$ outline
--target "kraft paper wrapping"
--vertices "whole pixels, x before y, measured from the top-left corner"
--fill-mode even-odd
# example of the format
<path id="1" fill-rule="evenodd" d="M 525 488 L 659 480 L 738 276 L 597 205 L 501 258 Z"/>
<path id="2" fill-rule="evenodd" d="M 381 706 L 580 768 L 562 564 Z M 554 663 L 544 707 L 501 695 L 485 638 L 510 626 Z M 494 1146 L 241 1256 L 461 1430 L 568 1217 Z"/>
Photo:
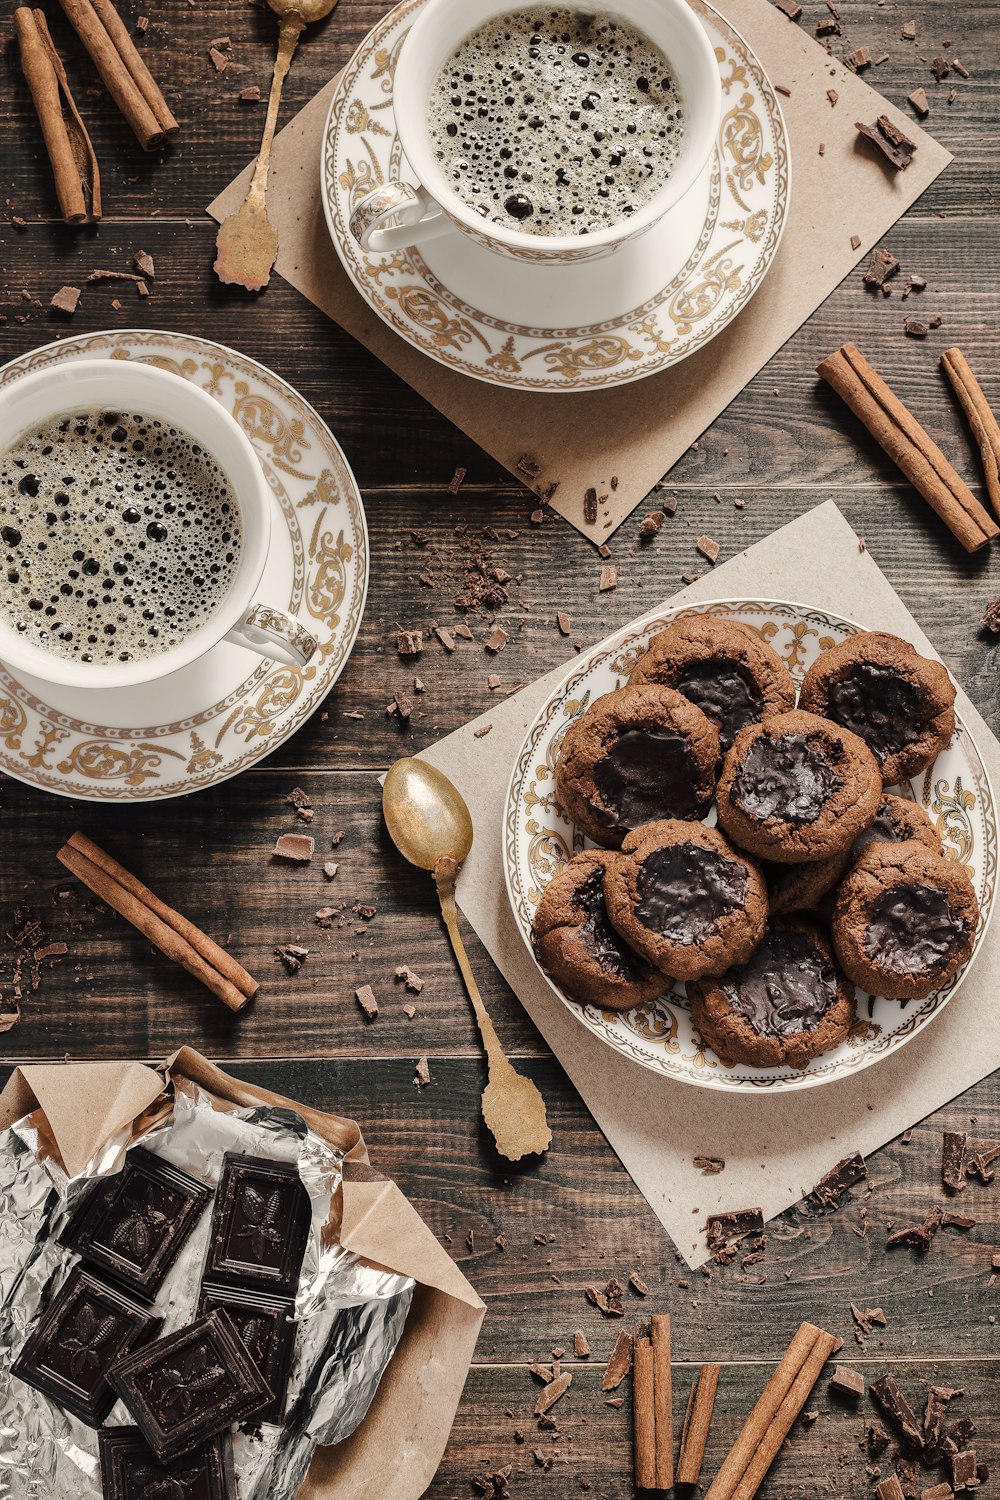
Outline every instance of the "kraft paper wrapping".
<path id="1" fill-rule="evenodd" d="M 529 452 L 539 463 L 538 492 L 558 482 L 552 506 L 594 542 L 604 542 L 666 472 L 942 171 L 952 156 L 914 122 L 843 65 L 767 0 L 713 0 L 717 9 L 743 34 L 773 82 L 791 91 L 780 99 L 790 138 L 792 165 L 791 206 L 781 246 L 763 285 L 740 316 L 711 343 L 678 366 L 636 384 L 602 392 L 542 394 L 495 388 L 441 366 L 403 341 L 379 319 L 353 287 L 329 240 L 320 199 L 319 172 L 321 138 L 335 79 L 276 136 L 272 157 L 268 205 L 281 240 L 275 269 L 523 482 L 516 460 Z M 904 172 L 888 171 L 856 136 L 854 120 L 872 121 L 886 112 L 919 146 Z M 207 209 L 219 221 L 239 206 L 250 182 L 250 166 Z M 607 492 L 612 474 L 619 480 L 595 526 L 584 523 L 583 500 L 588 486 Z M 831 87 L 839 94 L 835 108 L 826 96 Z"/>
<path id="2" fill-rule="evenodd" d="M 302 1107 L 295 1102 L 232 1078 L 186 1046 L 168 1062 L 166 1075 L 188 1078 L 213 1095 L 219 1108 L 245 1107 L 263 1103 L 286 1107 L 299 1113 L 313 1131 L 345 1153 L 343 1183 L 333 1209 L 335 1231 L 344 1247 L 376 1265 L 414 1278 L 417 1284 L 403 1336 L 363 1423 L 342 1445 L 318 1449 L 299 1496 L 307 1500 L 417 1500 L 433 1478 L 445 1448 L 485 1311 L 484 1304 L 395 1184 L 372 1167 L 359 1127 L 354 1121 Z M 37 1108 L 44 1112 L 50 1138 L 68 1172 L 81 1167 L 109 1137 L 143 1115 L 163 1094 L 164 1076 L 135 1062 L 20 1067 L 0 1094 L 0 1130 Z"/>
<path id="3" fill-rule="evenodd" d="M 1000 1020 L 995 977 L 1000 964 L 1000 923 L 993 921 L 970 976 L 932 1024 L 901 1049 L 852 1078 L 794 1094 L 736 1097 L 667 1079 L 629 1062 L 580 1025 L 549 989 L 522 942 L 507 901 L 501 850 L 504 802 L 509 777 L 528 727 L 566 670 L 560 667 L 430 748 L 425 757 L 452 778 L 470 804 L 476 838 L 457 885 L 460 907 L 582 1097 L 596 1122 L 685 1259 L 695 1268 L 709 1259 L 702 1231 L 707 1214 L 760 1205 L 767 1220 L 801 1199 L 838 1160 L 856 1150 L 869 1154 L 1000 1066 Z M 869 628 L 897 632 L 928 656 L 937 653 L 831 500 L 802 516 L 673 597 L 674 605 L 733 596 L 790 600 L 841 614 Z M 995 788 L 1000 786 L 1000 745 L 960 688 L 956 706 L 976 741 Z M 727 1164 L 721 1175 L 705 1177 L 693 1165 L 695 1155 L 721 1157 Z M 474 737 L 484 723 L 493 725 L 488 737 Z"/>

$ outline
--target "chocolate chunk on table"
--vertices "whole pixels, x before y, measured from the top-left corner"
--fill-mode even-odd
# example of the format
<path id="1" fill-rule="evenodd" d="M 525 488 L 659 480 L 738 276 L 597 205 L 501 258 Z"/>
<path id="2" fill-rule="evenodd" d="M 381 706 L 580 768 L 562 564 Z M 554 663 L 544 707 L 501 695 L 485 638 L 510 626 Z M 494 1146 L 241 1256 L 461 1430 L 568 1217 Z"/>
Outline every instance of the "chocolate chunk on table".
<path id="1" fill-rule="evenodd" d="M 311 1211 L 308 1195 L 294 1165 L 227 1152 L 222 1177 L 217 1190 L 204 1280 L 270 1292 L 294 1298 L 309 1231 Z"/>
<path id="2" fill-rule="evenodd" d="M 227 1430 L 173 1463 L 163 1466 L 136 1427 L 123 1426 L 102 1429 L 99 1437 L 101 1472 L 104 1500 L 185 1500 L 237 1500 L 238 1493 L 233 1461 L 231 1434 Z"/>
<path id="3" fill-rule="evenodd" d="M 24 1344 L 12 1367 L 12 1373 L 93 1428 L 101 1427 L 117 1398 L 106 1378 L 109 1368 L 121 1357 L 155 1337 L 163 1320 L 115 1288 L 100 1281 L 78 1266 L 73 1269 Z"/>
<path id="4" fill-rule="evenodd" d="M 140 1146 L 129 1151 L 123 1169 L 112 1178 L 102 1179 L 90 1190 L 64 1232 L 61 1242 L 78 1253 L 84 1261 L 149 1301 L 155 1296 L 170 1266 L 212 1194 L 208 1186 Z"/>
<path id="5" fill-rule="evenodd" d="M 834 1209 L 839 1207 L 847 1191 L 857 1183 L 867 1178 L 868 1174 L 866 1162 L 860 1153 L 855 1152 L 840 1161 L 819 1180 L 809 1197 L 822 1207 Z"/>
<path id="6" fill-rule="evenodd" d="M 120 1360 L 109 1372 L 109 1379 L 160 1462 L 169 1463 L 199 1448 L 225 1429 L 262 1410 L 273 1401 L 273 1394 L 225 1310 L 218 1309 Z"/>
<path id="7" fill-rule="evenodd" d="M 221 1307 L 228 1313 L 241 1340 L 274 1394 L 272 1402 L 255 1414 L 254 1421 L 280 1424 L 283 1417 L 285 1397 L 295 1338 L 294 1303 L 289 1299 L 273 1297 L 255 1291 L 203 1284 L 198 1307 L 199 1317 Z"/>
<path id="8" fill-rule="evenodd" d="M 908 1446 L 919 1451 L 924 1447 L 924 1435 L 923 1430 L 912 1408 L 895 1379 L 890 1375 L 885 1375 L 871 1384 L 870 1391 L 892 1423 L 896 1426 L 900 1435 Z"/>

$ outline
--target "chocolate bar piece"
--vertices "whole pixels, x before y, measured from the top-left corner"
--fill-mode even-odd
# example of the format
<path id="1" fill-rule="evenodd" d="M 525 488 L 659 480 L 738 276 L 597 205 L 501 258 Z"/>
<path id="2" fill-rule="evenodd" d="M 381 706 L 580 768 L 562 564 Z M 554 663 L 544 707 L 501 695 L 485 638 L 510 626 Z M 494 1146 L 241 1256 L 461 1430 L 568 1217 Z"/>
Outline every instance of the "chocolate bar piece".
<path id="1" fill-rule="evenodd" d="M 274 1394 L 272 1404 L 255 1414 L 255 1421 L 280 1424 L 283 1416 L 285 1396 L 295 1338 L 294 1304 L 290 1299 L 276 1298 L 255 1291 L 206 1284 L 202 1286 L 198 1309 L 199 1317 L 219 1307 L 228 1313 L 241 1340 Z"/>
<path id="2" fill-rule="evenodd" d="M 237 1500 L 238 1492 L 234 1469 L 231 1436 L 228 1430 L 170 1465 L 162 1465 L 137 1428 L 133 1427 L 104 1428 L 99 1435 L 101 1472 L 104 1500 Z"/>
<path id="3" fill-rule="evenodd" d="M 273 1399 L 273 1393 L 244 1346 L 227 1312 L 218 1309 L 115 1363 L 108 1378 L 161 1463 L 170 1463 L 204 1444 L 217 1433 L 265 1408 Z"/>
<path id="4" fill-rule="evenodd" d="M 276 1161 L 227 1153 L 216 1197 L 204 1280 L 268 1291 L 276 1295 L 295 1297 L 312 1214 L 309 1198 L 294 1166 Z"/>
<path id="5" fill-rule="evenodd" d="M 109 1367 L 121 1357 L 155 1337 L 163 1320 L 116 1289 L 103 1284 L 78 1266 L 73 1269 L 22 1348 L 12 1367 L 13 1373 L 90 1426 L 98 1429 L 117 1399 L 106 1378 Z"/>
<path id="6" fill-rule="evenodd" d="M 210 1187 L 139 1146 L 129 1151 L 123 1169 L 113 1177 L 100 1180 L 87 1195 L 62 1235 L 62 1243 L 76 1251 L 87 1263 L 149 1301 L 156 1295 L 168 1270 L 211 1195 Z"/>

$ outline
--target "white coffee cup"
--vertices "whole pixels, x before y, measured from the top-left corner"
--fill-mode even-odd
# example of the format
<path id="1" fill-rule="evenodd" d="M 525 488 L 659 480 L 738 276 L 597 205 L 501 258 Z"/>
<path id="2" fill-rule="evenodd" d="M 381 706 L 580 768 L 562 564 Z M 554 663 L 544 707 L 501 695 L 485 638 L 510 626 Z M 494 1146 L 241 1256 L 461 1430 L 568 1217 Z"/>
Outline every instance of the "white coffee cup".
<path id="1" fill-rule="evenodd" d="M 462 39 L 494 17 L 514 11 L 511 0 L 426 0 L 400 49 L 393 80 L 392 102 L 398 138 L 418 185 L 395 181 L 384 184 L 357 202 L 351 216 L 351 232 L 365 250 L 387 252 L 423 243 L 455 228 L 490 250 L 526 263 L 561 265 L 606 256 L 649 229 L 683 198 L 705 168 L 717 140 L 722 100 L 719 68 L 710 38 L 685 0 L 573 0 L 574 10 L 607 13 L 628 22 L 658 46 L 670 63 L 684 103 L 685 131 L 678 158 L 658 192 L 638 211 L 607 228 L 583 235 L 543 236 L 485 220 L 452 189 L 435 157 L 428 131 L 428 102 L 440 70 Z"/>
<path id="2" fill-rule="evenodd" d="M 215 458 L 229 481 L 238 502 L 242 526 L 242 548 L 231 585 L 209 618 L 179 643 L 145 659 L 127 662 L 89 663 L 64 658 L 28 640 L 0 612 L 0 660 L 13 669 L 54 684 L 101 689 L 127 687 L 148 682 L 181 669 L 224 640 L 293 666 L 305 666 L 317 648 L 315 637 L 291 614 L 256 598 L 268 554 L 271 525 L 271 499 L 261 466 L 247 436 L 230 414 L 210 395 L 183 377 L 158 367 L 131 361 L 98 359 L 67 362 L 20 377 L 0 391 L 0 452 L 10 447 L 23 433 L 62 415 L 101 410 L 136 413 L 163 420 L 184 430 Z"/>

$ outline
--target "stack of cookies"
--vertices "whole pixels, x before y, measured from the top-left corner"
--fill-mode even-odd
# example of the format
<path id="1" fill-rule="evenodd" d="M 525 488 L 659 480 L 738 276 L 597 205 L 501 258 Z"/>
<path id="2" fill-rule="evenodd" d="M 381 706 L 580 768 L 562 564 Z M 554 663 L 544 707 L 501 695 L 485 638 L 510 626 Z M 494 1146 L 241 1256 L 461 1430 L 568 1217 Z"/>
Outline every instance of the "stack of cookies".
<path id="1" fill-rule="evenodd" d="M 625 686 L 596 700 L 562 738 L 556 770 L 557 796 L 565 812 L 598 847 L 577 854 L 548 887 L 535 913 L 534 938 L 539 962 L 575 1000 L 623 1011 L 658 998 L 674 980 L 685 980 L 695 1026 L 724 1063 L 800 1067 L 845 1039 L 855 1019 L 855 988 L 901 1001 L 923 998 L 942 986 L 970 957 L 978 918 L 977 898 L 963 865 L 945 856 L 936 829 L 921 806 L 887 790 L 922 772 L 948 744 L 954 730 L 955 689 L 945 668 L 889 633 L 859 633 L 822 654 L 805 676 L 797 705 L 795 683 L 781 658 L 752 628 L 726 617 L 685 617 L 654 637 Z M 718 827 L 704 823 L 714 803 Z"/>

